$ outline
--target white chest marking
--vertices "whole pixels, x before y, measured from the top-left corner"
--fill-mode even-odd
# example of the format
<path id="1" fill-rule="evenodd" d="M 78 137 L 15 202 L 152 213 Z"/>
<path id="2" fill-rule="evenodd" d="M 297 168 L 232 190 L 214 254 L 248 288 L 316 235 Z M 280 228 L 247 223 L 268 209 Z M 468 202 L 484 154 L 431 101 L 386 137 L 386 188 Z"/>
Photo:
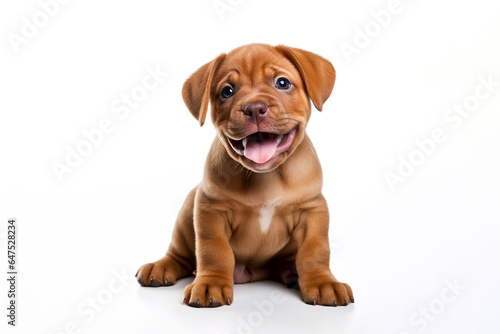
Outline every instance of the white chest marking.
<path id="1" fill-rule="evenodd" d="M 260 216 L 259 221 L 261 229 L 261 230 L 264 234 L 269 228 L 272 221 L 272 218 L 274 214 L 274 206 L 265 206 L 267 207 L 262 207 L 260 210 Z"/>

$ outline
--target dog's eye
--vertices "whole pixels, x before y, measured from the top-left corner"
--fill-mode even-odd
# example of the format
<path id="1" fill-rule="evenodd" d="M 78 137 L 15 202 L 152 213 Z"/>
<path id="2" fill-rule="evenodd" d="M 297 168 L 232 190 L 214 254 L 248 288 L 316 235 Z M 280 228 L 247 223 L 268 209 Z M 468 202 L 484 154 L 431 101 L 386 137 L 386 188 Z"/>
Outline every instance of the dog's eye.
<path id="1" fill-rule="evenodd" d="M 287 79 L 283 78 L 279 78 L 276 83 L 275 87 L 278 89 L 283 89 L 285 90 L 290 88 L 291 86 L 291 84 Z"/>
<path id="2" fill-rule="evenodd" d="M 228 98 L 232 96 L 234 94 L 234 90 L 231 87 L 227 86 L 223 88 L 221 92 L 221 96 L 224 98 Z"/>

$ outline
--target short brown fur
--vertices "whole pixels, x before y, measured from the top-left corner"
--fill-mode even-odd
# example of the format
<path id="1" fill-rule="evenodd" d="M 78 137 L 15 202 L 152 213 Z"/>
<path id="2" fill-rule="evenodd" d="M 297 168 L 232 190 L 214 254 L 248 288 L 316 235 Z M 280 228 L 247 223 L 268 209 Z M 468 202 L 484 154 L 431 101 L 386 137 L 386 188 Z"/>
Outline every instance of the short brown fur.
<path id="1" fill-rule="evenodd" d="M 334 306 L 346 305 L 355 301 L 350 286 L 340 282 L 332 275 L 329 267 L 330 253 L 328 235 L 329 216 L 326 202 L 322 194 L 322 170 L 315 150 L 305 131 L 311 112 L 310 99 L 319 111 L 330 95 L 335 81 L 335 70 L 329 61 L 311 52 L 284 46 L 273 47 L 265 44 L 250 44 L 221 55 L 198 70 L 183 84 L 183 99 L 192 114 L 203 126 L 210 101 L 212 121 L 218 132 L 207 158 L 202 181 L 188 196 L 178 216 L 169 249 L 162 259 L 142 266 L 136 276 L 142 286 L 172 285 L 179 279 L 196 273 L 196 278 L 184 291 L 184 303 L 197 307 L 212 307 L 231 304 L 233 300 L 233 284 L 268 279 L 283 281 L 287 286 L 299 288 L 305 303 Z M 294 131 L 295 136 L 288 149 L 265 163 L 259 164 L 238 153 L 231 147 L 230 140 L 239 140 L 257 131 L 284 135 Z M 245 107 L 257 101 L 268 106 L 265 117 L 257 124 L 244 115 Z M 292 83 L 290 90 L 284 91 L 275 88 L 276 78 L 285 77 Z M 221 98 L 221 89 L 230 84 L 236 93 L 229 98 Z"/>

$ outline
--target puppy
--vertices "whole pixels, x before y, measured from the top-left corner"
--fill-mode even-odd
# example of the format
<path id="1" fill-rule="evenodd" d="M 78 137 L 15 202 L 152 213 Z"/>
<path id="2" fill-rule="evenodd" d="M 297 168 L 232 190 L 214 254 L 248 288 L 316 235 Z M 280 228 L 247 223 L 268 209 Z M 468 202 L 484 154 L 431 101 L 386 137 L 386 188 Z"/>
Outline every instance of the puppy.
<path id="1" fill-rule="evenodd" d="M 349 285 L 339 282 L 332 274 L 329 267 L 330 252 L 328 239 L 329 217 L 327 204 L 322 194 L 322 172 L 317 154 L 305 130 L 311 114 L 311 101 L 320 112 L 332 91 L 335 80 L 335 69 L 329 61 L 311 52 L 279 45 L 249 44 L 238 48 L 227 54 L 222 54 L 196 71 L 184 84 L 182 94 L 184 101 L 192 115 L 203 125 L 210 101 L 212 121 L 218 131 L 206 161 L 203 178 L 200 184 L 190 192 L 181 209 L 175 225 L 170 246 L 165 256 L 156 262 L 143 265 L 135 275 L 142 286 L 172 286 L 180 278 L 196 274 L 194 281 L 184 290 L 184 303 L 196 307 L 214 307 L 231 304 L 233 300 L 233 284 L 272 279 L 281 281 L 289 287 L 299 288 L 304 302 L 315 305 L 340 306 L 355 302 Z"/>

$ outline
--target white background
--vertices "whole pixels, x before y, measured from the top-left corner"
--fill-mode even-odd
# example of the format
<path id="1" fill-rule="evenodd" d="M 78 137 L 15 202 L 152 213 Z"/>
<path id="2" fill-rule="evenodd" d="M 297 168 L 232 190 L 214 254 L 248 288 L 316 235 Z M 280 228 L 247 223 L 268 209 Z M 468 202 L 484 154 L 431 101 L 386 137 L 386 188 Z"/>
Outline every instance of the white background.
<path id="1" fill-rule="evenodd" d="M 6 273 L 6 218 L 17 217 L 19 238 L 18 327 L 6 326 L 7 281 L 0 280 L 2 333 L 92 333 L 498 333 L 499 288 L 500 86 L 495 87 L 459 125 L 442 118 L 453 105 L 472 101 L 482 78 L 500 82 L 500 18 L 498 5 L 489 0 L 461 1 L 401 0 L 399 10 L 379 32 L 372 13 L 388 8 L 390 0 L 344 2 L 340 5 L 325 1 L 232 1 L 232 8 L 220 17 L 210 1 L 68 1 L 16 51 L 9 40 L 15 33 L 21 36 L 25 18 L 31 21 L 42 9 L 36 0 L 2 2 L 0 6 L 1 47 L 0 78 L 0 172 L 1 266 Z M 320 157 L 325 176 L 324 193 L 331 209 L 331 265 L 335 275 L 352 286 L 357 303 L 348 307 L 328 308 L 303 304 L 297 291 L 287 290 L 278 283 L 266 282 L 235 286 L 233 306 L 214 309 L 193 309 L 182 304 L 182 291 L 192 279 L 182 279 L 175 287 L 141 288 L 132 278 L 139 266 L 162 257 L 167 248 L 177 212 L 186 194 L 200 181 L 205 158 L 215 133 L 210 121 L 201 129 L 184 106 L 181 96 L 182 83 L 192 72 L 221 53 L 251 42 L 291 45 L 318 53 L 331 61 L 337 69 L 337 83 L 322 113 L 314 111 L 308 130 Z M 52 167 L 53 162 L 65 163 L 68 147 L 75 149 L 85 138 L 82 132 L 94 129 L 107 117 L 115 126 L 82 162 L 59 181 Z M 427 140 L 438 127 L 447 137 L 393 191 L 384 177 L 385 172 L 397 173 L 400 158 L 418 157 L 416 141 Z M 140 86 L 149 66 L 169 73 L 124 120 L 111 109 L 114 101 Z M 345 56 L 340 45 L 353 44 L 359 29 L 372 28 L 370 40 L 349 58 Z M 273 293 L 280 296 L 279 303 L 270 301 Z M 114 277 L 124 271 L 123 283 Z M 97 300 L 96 311 L 90 305 L 92 298 Z M 449 284 L 459 284 L 458 290 L 450 290 Z"/>

